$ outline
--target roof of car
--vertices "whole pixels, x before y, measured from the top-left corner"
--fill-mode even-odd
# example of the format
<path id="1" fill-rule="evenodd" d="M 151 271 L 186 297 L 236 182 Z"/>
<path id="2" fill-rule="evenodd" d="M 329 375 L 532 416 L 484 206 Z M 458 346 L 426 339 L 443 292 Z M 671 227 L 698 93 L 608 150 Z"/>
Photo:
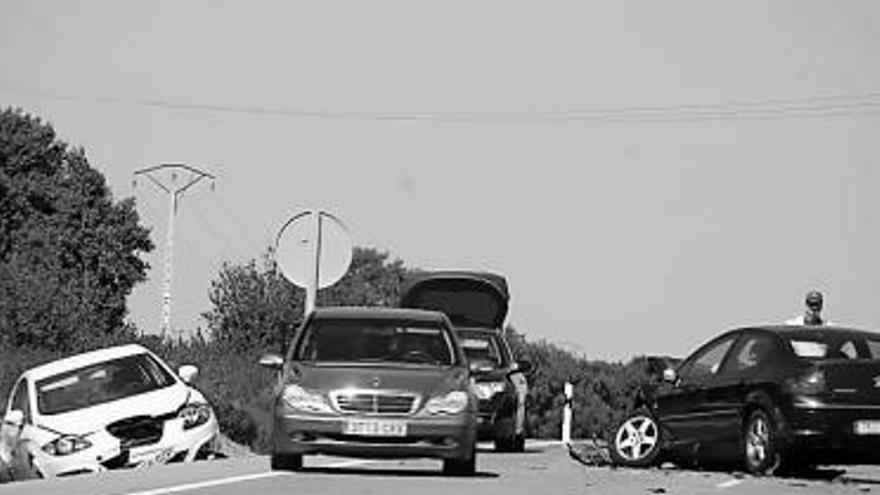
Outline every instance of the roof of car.
<path id="1" fill-rule="evenodd" d="M 775 324 L 773 325 L 764 325 L 743 327 L 742 330 L 753 329 L 764 330 L 784 335 L 788 335 L 807 332 L 844 332 L 868 335 L 872 335 L 880 337 L 880 333 L 866 329 L 839 325 L 797 325 Z"/>
<path id="2" fill-rule="evenodd" d="M 433 322 L 443 322 L 448 318 L 442 313 L 437 311 L 383 307 L 338 306 L 340 307 L 323 307 L 315 309 L 312 318 L 323 319 L 359 319 L 390 320 L 395 321 L 399 320 Z"/>
<path id="3" fill-rule="evenodd" d="M 70 370 L 86 366 L 95 363 L 116 359 L 128 356 L 148 352 L 146 348 L 138 344 L 127 344 L 78 354 L 50 362 L 27 370 L 24 374 L 33 380 L 37 380 Z"/>

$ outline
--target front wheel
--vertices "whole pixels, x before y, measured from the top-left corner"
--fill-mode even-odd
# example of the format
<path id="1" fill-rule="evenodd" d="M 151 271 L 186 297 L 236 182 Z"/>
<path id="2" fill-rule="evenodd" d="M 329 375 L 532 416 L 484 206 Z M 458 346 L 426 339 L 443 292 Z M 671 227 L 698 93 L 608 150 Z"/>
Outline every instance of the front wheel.
<path id="1" fill-rule="evenodd" d="M 470 451 L 469 457 L 460 459 L 443 459 L 443 474 L 451 476 L 473 476 L 476 472 L 476 447 L 474 446 Z"/>
<path id="2" fill-rule="evenodd" d="M 645 467 L 654 465 L 660 455 L 662 435 L 660 426 L 652 414 L 645 409 L 639 409 L 626 418 L 617 428 L 611 443 L 610 453 L 613 460 L 618 464 L 630 467 Z"/>
<path id="3" fill-rule="evenodd" d="M 756 409 L 749 415 L 744 428 L 742 438 L 742 450 L 745 468 L 749 473 L 760 476 L 773 474 L 781 465 L 781 457 L 776 445 L 775 424 L 769 415 L 763 409 Z"/>

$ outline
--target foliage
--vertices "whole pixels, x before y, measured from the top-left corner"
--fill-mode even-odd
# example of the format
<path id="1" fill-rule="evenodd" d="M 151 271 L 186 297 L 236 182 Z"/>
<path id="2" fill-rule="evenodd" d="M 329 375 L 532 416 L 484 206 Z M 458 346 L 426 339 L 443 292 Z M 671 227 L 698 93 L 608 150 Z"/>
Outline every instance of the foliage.
<path id="1" fill-rule="evenodd" d="M 209 298 L 213 307 L 205 316 L 212 339 L 218 344 L 238 354 L 250 354 L 268 351 L 282 352 L 284 343 L 288 340 L 297 322 L 301 319 L 304 295 L 277 273 L 267 255 L 259 267 L 254 260 L 244 265 L 224 264 L 216 280 L 212 282 Z"/>
<path id="2" fill-rule="evenodd" d="M 508 327 L 504 330 L 516 358 L 531 361 L 533 368 L 529 375 L 529 391 L 527 403 L 527 433 L 531 436 L 541 438 L 560 438 L 562 425 L 562 412 L 565 404 L 564 385 L 567 381 L 573 385 L 572 414 L 572 438 L 605 438 L 626 413 L 637 388 L 650 382 L 651 378 L 639 360 L 627 364 L 592 361 L 579 357 L 547 341 L 530 342 L 512 327 Z"/>
<path id="3" fill-rule="evenodd" d="M 283 278 L 267 253 L 259 266 L 254 261 L 241 265 L 224 265 L 210 290 L 209 297 L 213 307 L 205 316 L 212 339 L 240 353 L 273 351 L 283 352 L 302 316 L 305 302 L 303 291 Z M 390 254 L 371 248 L 355 247 L 351 265 L 346 274 L 336 285 L 318 292 L 318 305 L 390 306 L 396 304 L 404 278 L 409 272 L 400 260 L 390 260 Z"/>
<path id="4" fill-rule="evenodd" d="M 16 110 L 1 110 L 0 115 L 0 346 L 7 348 L 46 348 L 58 350 L 80 350 L 100 344 L 114 334 L 131 334 L 132 329 L 125 326 L 126 298 L 136 283 L 145 280 L 147 265 L 139 256 L 153 249 L 148 230 L 142 227 L 132 199 L 115 202 L 102 174 L 91 167 L 82 149 L 72 149 L 57 139 L 52 126 Z"/>

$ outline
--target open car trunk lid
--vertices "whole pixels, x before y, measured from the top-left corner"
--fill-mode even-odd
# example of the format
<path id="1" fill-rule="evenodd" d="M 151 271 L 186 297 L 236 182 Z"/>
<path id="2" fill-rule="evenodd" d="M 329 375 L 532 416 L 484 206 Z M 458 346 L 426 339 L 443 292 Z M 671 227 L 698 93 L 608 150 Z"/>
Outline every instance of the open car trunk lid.
<path id="1" fill-rule="evenodd" d="M 507 315 L 509 296 L 506 280 L 502 275 L 485 272 L 451 271 L 425 272 L 416 276 L 404 287 L 400 302 L 400 307 L 440 311 L 446 314 L 455 327 L 468 327 L 501 328 Z"/>

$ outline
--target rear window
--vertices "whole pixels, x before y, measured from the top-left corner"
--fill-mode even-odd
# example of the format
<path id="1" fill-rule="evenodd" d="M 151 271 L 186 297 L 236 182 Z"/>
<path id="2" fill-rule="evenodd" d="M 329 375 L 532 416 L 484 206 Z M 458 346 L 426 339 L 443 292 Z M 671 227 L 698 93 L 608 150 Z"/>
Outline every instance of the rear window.
<path id="1" fill-rule="evenodd" d="M 815 330 L 788 334 L 787 339 L 795 355 L 801 358 L 812 359 L 880 359 L 880 337 L 875 339 L 856 333 L 837 330 L 820 331 Z"/>
<path id="2" fill-rule="evenodd" d="M 294 359 L 316 362 L 394 363 L 433 365 L 455 365 L 455 356 L 448 332 L 442 327 L 427 323 L 383 321 L 343 320 L 315 320 L 307 328 L 294 355 Z"/>

